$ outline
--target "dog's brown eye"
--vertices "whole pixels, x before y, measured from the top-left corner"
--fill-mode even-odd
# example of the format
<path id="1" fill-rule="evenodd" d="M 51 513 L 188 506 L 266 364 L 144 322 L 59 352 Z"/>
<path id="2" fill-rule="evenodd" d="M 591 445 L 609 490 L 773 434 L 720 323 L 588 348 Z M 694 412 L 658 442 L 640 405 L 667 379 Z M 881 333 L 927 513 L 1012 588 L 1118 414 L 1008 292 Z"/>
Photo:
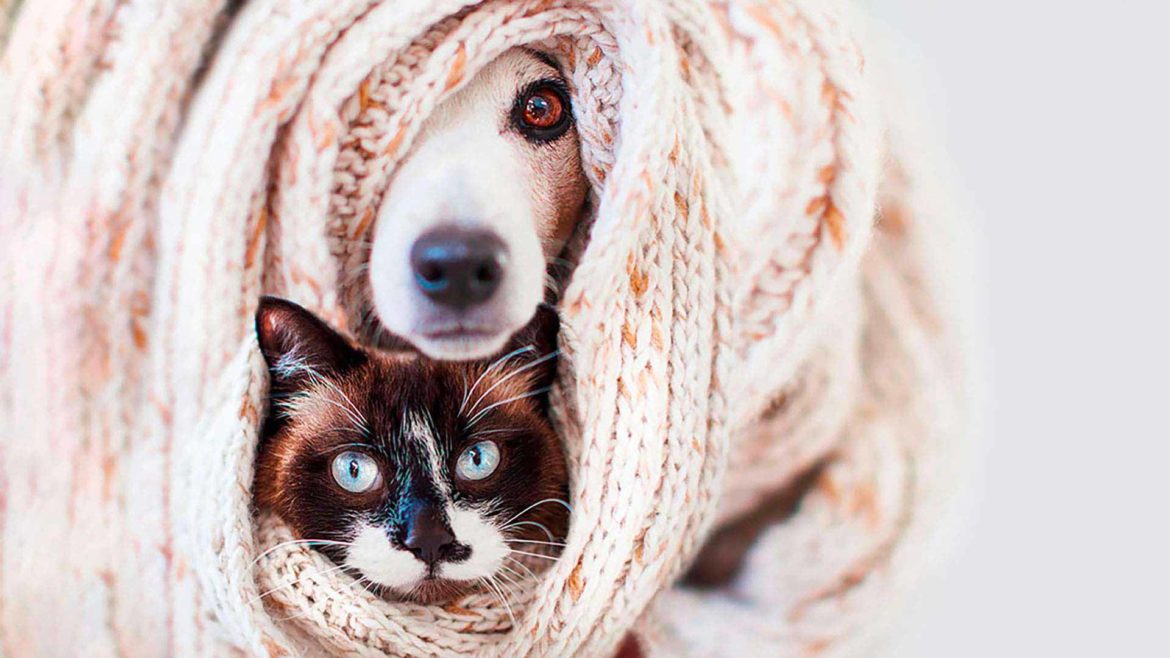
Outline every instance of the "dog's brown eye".
<path id="1" fill-rule="evenodd" d="M 555 78 L 534 82 L 518 95 L 512 113 L 512 121 L 516 130 L 531 141 L 539 143 L 552 141 L 564 135 L 571 123 L 571 115 L 568 95 L 563 83 Z"/>
<path id="2" fill-rule="evenodd" d="M 564 108 L 558 93 L 548 88 L 534 90 L 526 99 L 523 116 L 525 124 L 531 127 L 539 129 L 546 129 L 555 126 L 561 119 L 564 112 Z"/>

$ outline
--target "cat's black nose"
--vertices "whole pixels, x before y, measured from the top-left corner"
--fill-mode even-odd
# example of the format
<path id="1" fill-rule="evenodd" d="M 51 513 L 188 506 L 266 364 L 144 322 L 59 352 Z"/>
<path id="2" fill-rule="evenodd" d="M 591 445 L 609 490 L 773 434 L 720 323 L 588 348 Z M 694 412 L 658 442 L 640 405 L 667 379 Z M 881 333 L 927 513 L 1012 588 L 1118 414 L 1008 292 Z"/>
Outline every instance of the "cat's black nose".
<path id="1" fill-rule="evenodd" d="M 441 510 L 432 505 L 427 504 L 415 508 L 408 520 L 403 544 L 404 548 L 412 553 L 422 561 L 432 566 L 442 561 L 462 561 L 471 555 L 468 547 L 457 542 Z"/>
<path id="2" fill-rule="evenodd" d="M 462 309 L 485 302 L 496 292 L 504 275 L 507 252 L 505 245 L 496 233 L 486 230 L 446 226 L 429 231 L 419 237 L 411 249 L 410 261 L 417 287 L 426 296 L 441 305 Z"/>

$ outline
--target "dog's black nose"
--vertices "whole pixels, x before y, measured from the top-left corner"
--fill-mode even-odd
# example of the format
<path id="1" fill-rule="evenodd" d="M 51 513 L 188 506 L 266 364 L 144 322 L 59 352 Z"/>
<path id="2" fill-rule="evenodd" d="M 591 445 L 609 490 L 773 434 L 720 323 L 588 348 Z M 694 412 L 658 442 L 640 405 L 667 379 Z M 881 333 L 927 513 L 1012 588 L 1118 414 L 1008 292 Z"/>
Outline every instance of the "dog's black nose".
<path id="1" fill-rule="evenodd" d="M 461 309 L 484 302 L 493 295 L 503 278 L 506 248 L 501 239 L 490 230 L 443 227 L 424 233 L 412 246 L 410 258 L 416 282 L 421 291 L 437 303 Z"/>
<path id="2" fill-rule="evenodd" d="M 442 514 L 434 505 L 423 505 L 416 508 L 410 516 L 403 541 L 403 547 L 431 567 L 441 561 L 460 561 L 470 555 L 463 555 L 470 552 L 466 546 L 459 544 Z"/>

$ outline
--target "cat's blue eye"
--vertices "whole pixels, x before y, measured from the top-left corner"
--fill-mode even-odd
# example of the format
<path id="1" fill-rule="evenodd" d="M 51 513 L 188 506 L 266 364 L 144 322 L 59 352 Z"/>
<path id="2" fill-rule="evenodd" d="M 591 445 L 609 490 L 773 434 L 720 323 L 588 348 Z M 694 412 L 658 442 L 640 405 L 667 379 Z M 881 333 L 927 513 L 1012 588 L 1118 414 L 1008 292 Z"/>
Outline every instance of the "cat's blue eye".
<path id="1" fill-rule="evenodd" d="M 483 479 L 491 475 L 499 465 L 500 453 L 498 446 L 490 440 L 484 440 L 477 443 L 465 449 L 458 459 L 455 470 L 456 476 L 462 479 L 474 481 Z"/>
<path id="2" fill-rule="evenodd" d="M 333 477 L 337 484 L 347 491 L 354 493 L 364 493 L 369 491 L 379 484 L 381 480 L 380 472 L 376 461 L 364 453 L 353 451 L 346 451 L 334 457 L 331 468 Z"/>

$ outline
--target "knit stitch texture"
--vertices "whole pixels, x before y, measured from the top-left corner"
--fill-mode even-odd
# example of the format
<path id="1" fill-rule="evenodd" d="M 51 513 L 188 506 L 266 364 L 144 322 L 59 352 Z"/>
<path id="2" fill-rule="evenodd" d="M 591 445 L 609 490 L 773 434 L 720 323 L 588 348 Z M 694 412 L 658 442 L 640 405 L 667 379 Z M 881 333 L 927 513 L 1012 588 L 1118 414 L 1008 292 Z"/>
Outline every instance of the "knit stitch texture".
<path id="1" fill-rule="evenodd" d="M 606 656 L 632 631 L 648 656 L 842 656 L 862 652 L 913 577 L 943 501 L 959 427 L 960 374 L 941 236 L 953 219 L 936 204 L 925 169 L 876 78 L 859 22 L 846 5 L 820 0 L 248 0 L 39 0 L 0 4 L 0 627 L 0 656 L 229 656 L 351 655 Z M 359 322 L 365 285 L 360 276 L 384 192 L 426 116 L 493 58 L 517 44 L 540 48 L 559 60 L 569 80 L 593 202 L 571 252 L 576 267 L 561 299 L 563 360 L 552 406 L 572 471 L 572 526 L 561 559 L 511 595 L 517 625 L 492 596 L 473 596 L 445 608 L 376 599 L 307 547 L 276 547 L 289 531 L 251 506 L 253 464 L 267 385 L 251 322 L 261 293 L 289 296 L 345 329 Z M 793 517 L 764 533 L 732 586 L 708 593 L 674 585 L 714 525 L 744 511 L 815 464 L 826 465 Z"/>

